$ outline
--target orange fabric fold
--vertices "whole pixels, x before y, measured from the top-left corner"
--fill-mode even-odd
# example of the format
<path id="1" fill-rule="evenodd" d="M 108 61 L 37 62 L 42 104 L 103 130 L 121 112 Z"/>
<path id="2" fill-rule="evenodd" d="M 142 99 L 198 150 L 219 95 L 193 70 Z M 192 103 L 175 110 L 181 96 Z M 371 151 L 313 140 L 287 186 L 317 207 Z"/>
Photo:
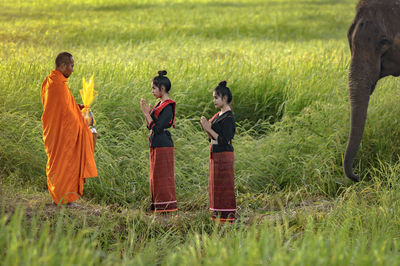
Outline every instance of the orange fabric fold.
<path id="1" fill-rule="evenodd" d="M 41 96 L 43 107 L 42 121 L 43 129 L 43 137 L 45 149 L 48 159 L 46 167 L 47 182 L 49 192 L 56 204 L 61 204 L 73 202 L 83 195 L 83 186 L 86 178 L 97 176 L 97 171 L 94 159 L 94 150 L 92 133 L 85 122 L 80 110 L 73 97 L 66 82 L 68 81 L 59 70 L 53 70 L 46 78 L 42 85 L 41 92 Z"/>

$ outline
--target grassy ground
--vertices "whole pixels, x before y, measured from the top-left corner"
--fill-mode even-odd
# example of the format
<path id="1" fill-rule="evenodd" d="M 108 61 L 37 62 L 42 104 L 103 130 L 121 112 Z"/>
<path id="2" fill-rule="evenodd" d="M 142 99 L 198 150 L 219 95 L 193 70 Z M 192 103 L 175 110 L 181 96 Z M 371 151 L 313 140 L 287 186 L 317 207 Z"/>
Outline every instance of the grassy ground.
<path id="1" fill-rule="evenodd" d="M 75 0 L 71 1 L 1 1 L 0 6 L 0 61 L 0 169 L 1 214 L 0 219 L 0 260 L 6 264 L 172 264 L 318 264 L 392 264 L 398 260 L 399 207 L 397 203 L 399 141 L 397 95 L 398 80 L 389 77 L 381 81 L 371 100 L 365 133 L 355 168 L 366 180 L 355 185 L 345 178 L 341 166 L 348 132 L 349 110 L 347 95 L 347 75 L 349 59 L 346 31 L 354 15 L 356 1 L 345 0 L 265 1 L 210 1 L 204 0 L 182 1 Z M 39 95 L 41 82 L 53 67 L 53 60 L 57 53 L 65 49 L 74 55 L 76 68 L 68 83 L 76 99 L 80 100 L 81 77 L 95 75 L 95 87 L 100 93 L 93 106 L 100 134 L 96 154 L 99 177 L 88 180 L 78 209 L 61 209 L 53 207 L 46 190 L 45 168 L 46 158 L 41 137 L 41 104 Z M 180 211 L 177 216 L 154 217 L 145 213 L 149 205 L 147 131 L 140 113 L 139 100 L 142 96 L 152 103 L 150 82 L 159 69 L 167 69 L 172 84 L 171 97 L 177 101 L 177 129 L 172 131 L 176 149 L 176 184 Z M 215 111 L 212 105 L 212 90 L 220 80 L 226 80 L 234 95 L 233 108 L 238 125 L 235 141 L 235 178 L 240 221 L 234 226 L 219 226 L 208 220 L 207 205 L 208 142 L 199 125 L 200 115 L 211 116 Z"/>

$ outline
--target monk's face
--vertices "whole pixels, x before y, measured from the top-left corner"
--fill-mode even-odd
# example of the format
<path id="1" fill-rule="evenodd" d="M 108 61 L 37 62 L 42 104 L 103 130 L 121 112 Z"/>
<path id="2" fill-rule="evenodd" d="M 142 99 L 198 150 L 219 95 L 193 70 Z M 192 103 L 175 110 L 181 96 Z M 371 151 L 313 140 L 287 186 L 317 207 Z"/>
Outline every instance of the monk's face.
<path id="1" fill-rule="evenodd" d="M 161 98 L 163 95 L 165 91 L 165 88 L 163 87 L 161 88 L 157 87 L 153 82 L 152 85 L 152 93 L 155 98 Z"/>
<path id="2" fill-rule="evenodd" d="M 71 56 L 71 60 L 69 64 L 63 63 L 59 68 L 60 72 L 67 78 L 71 75 L 74 70 L 73 71 L 74 67 L 74 61 L 72 57 Z"/>

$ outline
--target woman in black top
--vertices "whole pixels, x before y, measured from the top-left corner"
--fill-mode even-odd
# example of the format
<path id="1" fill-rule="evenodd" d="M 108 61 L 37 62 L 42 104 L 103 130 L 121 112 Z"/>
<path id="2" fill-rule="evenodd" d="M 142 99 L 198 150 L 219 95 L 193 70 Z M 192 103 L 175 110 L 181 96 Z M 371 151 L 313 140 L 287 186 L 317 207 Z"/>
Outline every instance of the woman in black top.
<path id="1" fill-rule="evenodd" d="M 222 81 L 214 90 L 213 94 L 214 98 L 214 106 L 221 110 L 213 116 L 209 121 L 202 115 L 201 122 L 203 128 L 208 134 L 210 142 L 209 175 L 209 207 L 211 211 L 211 219 L 217 219 L 222 222 L 232 222 L 235 220 L 236 208 L 236 204 L 234 188 L 234 150 L 232 144 L 232 140 L 235 133 L 235 122 L 233 114 L 229 105 L 232 100 L 232 94 L 230 90 L 226 85 L 226 81 Z"/>
<path id="2" fill-rule="evenodd" d="M 164 76 L 168 73 L 165 71 L 158 71 L 159 75 L 154 78 L 152 82 L 152 92 L 155 98 L 162 100 L 151 109 L 143 98 L 140 102 L 142 111 L 145 117 L 147 123 L 147 127 L 151 132 L 149 137 L 150 155 L 150 187 L 152 202 L 151 207 L 151 211 L 162 212 L 177 211 L 177 205 L 174 172 L 174 147 L 170 132 L 167 129 L 175 126 L 175 113 L 176 103 L 170 99 L 168 93 L 171 87 L 170 80 Z"/>

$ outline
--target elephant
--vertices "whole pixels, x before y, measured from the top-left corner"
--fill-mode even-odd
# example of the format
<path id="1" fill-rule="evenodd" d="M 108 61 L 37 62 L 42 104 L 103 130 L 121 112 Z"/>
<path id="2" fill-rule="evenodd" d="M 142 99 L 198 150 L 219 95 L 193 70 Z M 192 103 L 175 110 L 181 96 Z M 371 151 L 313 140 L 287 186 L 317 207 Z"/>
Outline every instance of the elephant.
<path id="1" fill-rule="evenodd" d="M 364 131 L 370 97 L 375 89 L 378 80 L 387 76 L 392 76 L 396 77 L 400 75 L 400 0 L 361 0 L 356 7 L 356 16 L 347 33 L 351 54 L 351 59 L 348 80 L 350 108 L 350 130 L 343 163 L 344 172 L 347 177 L 356 182 L 360 180 L 360 176 L 353 173 L 353 165 Z"/>

